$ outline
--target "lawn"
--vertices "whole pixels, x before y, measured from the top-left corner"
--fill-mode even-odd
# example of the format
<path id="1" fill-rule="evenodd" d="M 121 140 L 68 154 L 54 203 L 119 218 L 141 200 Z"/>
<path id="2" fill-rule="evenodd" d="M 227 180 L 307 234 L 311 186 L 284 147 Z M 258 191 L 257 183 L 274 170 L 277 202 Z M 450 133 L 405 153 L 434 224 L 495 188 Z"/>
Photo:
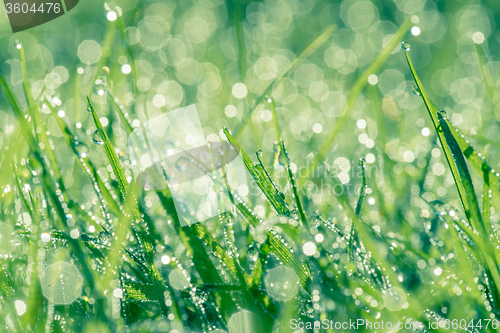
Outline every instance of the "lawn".
<path id="1" fill-rule="evenodd" d="M 118 0 L 114 2 L 81 1 L 70 12 L 40 26 L 13 33 L 8 23 L 8 4 L 0 9 L 0 332 L 230 332 L 500 332 L 500 173 L 499 109 L 500 61 L 500 4 L 495 1 L 419 0 L 274 0 L 256 1 L 220 0 L 156 1 Z"/>

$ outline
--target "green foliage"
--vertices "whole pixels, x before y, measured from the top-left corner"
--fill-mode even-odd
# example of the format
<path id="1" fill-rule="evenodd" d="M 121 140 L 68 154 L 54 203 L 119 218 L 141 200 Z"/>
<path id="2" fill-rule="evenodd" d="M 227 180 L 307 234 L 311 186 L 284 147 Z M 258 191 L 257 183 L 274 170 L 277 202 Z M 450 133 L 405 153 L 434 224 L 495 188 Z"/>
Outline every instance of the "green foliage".
<path id="1" fill-rule="evenodd" d="M 409 47 L 403 43 L 405 58 L 416 85 L 414 95 L 381 96 L 370 77 L 385 69 L 385 62 L 404 57 L 395 48 L 413 24 L 411 15 L 387 33 L 365 67 L 360 66 L 348 80 L 338 76 L 328 82 L 329 94 L 342 83 L 348 87 L 342 112 L 332 122 L 314 123 L 316 136 L 298 139 L 303 131 L 290 130 L 294 105 L 279 96 L 292 79 L 298 82 L 302 68 L 314 70 L 317 53 L 322 52 L 338 30 L 337 24 L 323 23 L 324 29 L 307 33 L 308 41 L 294 46 L 299 52 L 269 79 L 258 78 L 258 87 L 239 99 L 240 119 L 217 122 L 217 131 L 207 132 L 233 145 L 248 173 L 249 186 L 231 187 L 224 173 L 212 181 L 229 192 L 231 208 L 200 224 L 176 211 L 189 208 L 186 203 L 176 202 L 170 188 L 147 190 L 136 185 L 126 146 L 128 136 L 143 128 L 144 119 L 185 103 L 197 93 L 204 118 L 213 118 L 225 93 L 209 95 L 209 78 L 221 81 L 217 70 L 205 75 L 198 92 L 183 80 L 184 97 L 167 107 L 152 104 L 144 84 L 136 37 L 120 16 L 106 26 L 98 60 L 84 69 L 85 74 L 70 74 L 71 89 L 38 89 L 28 66 L 24 43 L 19 44 L 20 79 L 16 86 L 0 72 L 1 102 L 15 118 L 13 131 L 1 130 L 0 184 L 2 191 L 0 198 L 0 331 L 27 332 L 171 332 L 291 332 L 290 321 L 310 322 L 321 321 L 420 322 L 424 326 L 410 330 L 415 332 L 448 331 L 431 325 L 438 320 L 457 321 L 464 332 L 500 331 L 495 324 L 477 326 L 479 319 L 500 319 L 500 243 L 497 236 L 500 201 L 500 178 L 464 136 L 485 143 L 486 152 L 498 142 L 460 129 L 432 103 L 410 57 Z M 237 72 L 227 76 L 251 82 L 249 50 L 246 21 L 258 20 L 244 11 L 258 5 L 230 1 L 221 13 L 231 18 L 235 37 L 232 65 Z M 407 132 L 418 130 L 408 114 L 397 114 L 396 99 L 422 99 L 415 111 L 423 115 L 425 106 L 435 131 L 418 138 L 419 146 L 411 151 Z M 55 289 L 47 286 L 46 267 L 61 261 L 73 265 L 82 277 Z M 497 102 L 491 75 L 487 67 L 488 57 L 481 47 L 474 46 L 490 104 Z M 346 20 L 360 37 L 365 26 L 348 12 Z M 443 155 L 450 170 L 435 172 L 431 160 Z M 73 115 L 67 118 L 58 100 L 72 98 Z M 165 75 L 181 82 L 181 67 L 166 69 Z M 338 146 L 345 146 L 359 166 L 351 167 Z M 375 141 L 371 147 L 355 131 L 365 128 Z M 147 51 L 141 50 L 141 57 L 150 57 L 155 41 L 142 40 Z M 446 199 L 440 194 L 447 185 L 457 188 Z M 368 124 L 360 115 L 368 109 L 375 114 Z M 269 129 L 255 118 L 268 119 L 266 111 L 273 117 Z M 221 84 L 230 96 L 232 78 Z M 443 175 L 436 190 L 428 183 Z M 150 7 L 167 16 L 168 12 L 163 6 Z M 147 17 L 160 18 L 137 4 Z M 174 186 L 164 172 L 160 182 Z M 300 117 L 305 124 L 313 108 Z M 124 56 L 131 70 L 122 70 Z M 258 150 L 252 158 L 250 140 Z M 201 46 L 185 51 L 199 54 Z M 297 97 L 298 109 L 307 105 Z M 158 57 L 169 58 L 163 48 Z M 358 142 L 373 150 L 360 150 Z M 354 331 L 374 331 L 363 326 Z M 79 113 L 84 100 L 87 112 Z M 339 332 L 334 326 L 324 331 Z M 410 130 L 400 124 L 410 122 Z"/>

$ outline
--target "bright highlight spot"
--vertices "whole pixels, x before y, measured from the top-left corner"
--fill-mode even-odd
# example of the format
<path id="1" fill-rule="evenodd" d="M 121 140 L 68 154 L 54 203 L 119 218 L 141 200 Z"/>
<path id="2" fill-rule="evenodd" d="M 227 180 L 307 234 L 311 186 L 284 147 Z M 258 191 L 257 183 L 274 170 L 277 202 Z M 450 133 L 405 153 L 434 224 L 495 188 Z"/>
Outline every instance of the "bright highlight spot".
<path id="1" fill-rule="evenodd" d="M 115 21 L 117 18 L 117 16 L 116 12 L 112 11 L 109 11 L 107 14 L 107 19 L 110 21 Z"/>
<path id="2" fill-rule="evenodd" d="M 24 302 L 20 300 L 16 300 L 15 303 L 16 311 L 19 316 L 23 315 L 26 311 L 27 307 L 25 303 Z"/>
<path id="3" fill-rule="evenodd" d="M 312 242 L 306 242 L 303 246 L 303 253 L 308 256 L 312 256 L 316 251 L 316 245 Z"/>
<path id="4" fill-rule="evenodd" d="M 475 32 L 472 37 L 473 41 L 477 44 L 481 44 L 483 43 L 485 39 L 483 33 L 479 32 Z"/>
<path id="5" fill-rule="evenodd" d="M 359 119 L 357 122 L 357 127 L 360 129 L 364 129 L 366 126 L 366 121 L 363 119 Z"/>
<path id="6" fill-rule="evenodd" d="M 368 83 L 372 85 L 374 85 L 378 83 L 378 77 L 375 75 L 373 74 L 368 77 Z"/>
<path id="7" fill-rule="evenodd" d="M 245 97 L 246 96 L 248 91 L 246 86 L 242 83 L 237 83 L 233 86 L 232 91 L 232 92 L 235 97 L 240 99 Z"/>
<path id="8" fill-rule="evenodd" d="M 170 263 L 171 260 L 169 256 L 167 255 L 165 255 L 161 257 L 161 260 L 162 264 L 166 265 Z"/>

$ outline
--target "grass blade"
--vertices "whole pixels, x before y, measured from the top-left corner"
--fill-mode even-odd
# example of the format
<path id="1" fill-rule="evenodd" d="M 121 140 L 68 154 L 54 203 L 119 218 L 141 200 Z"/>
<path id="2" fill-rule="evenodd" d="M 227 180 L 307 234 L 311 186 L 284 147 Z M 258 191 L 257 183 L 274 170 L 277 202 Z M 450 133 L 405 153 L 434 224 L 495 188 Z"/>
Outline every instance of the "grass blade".
<path id="1" fill-rule="evenodd" d="M 422 98 L 436 130 L 448 163 L 452 172 L 467 218 L 475 230 L 479 233 L 480 239 L 487 239 L 478 204 L 469 172 L 460 146 L 455 138 L 443 113 L 439 111 L 430 101 L 409 57 L 408 51 L 404 50 L 407 61 Z M 485 263 L 493 279 L 496 289 L 499 290 L 500 284 L 500 274 L 495 257 L 494 250 L 490 243 L 477 240 L 476 244 L 480 249 Z"/>
<path id="2" fill-rule="evenodd" d="M 290 159 L 286 149 L 285 144 L 283 140 L 281 140 L 281 150 L 284 155 L 286 159 L 286 165 L 285 165 L 288 177 L 292 190 L 293 198 L 296 204 L 299 217 L 303 225 L 309 230 L 309 224 L 300 199 L 297 189 L 292 171 L 290 167 Z"/>
<path id="3" fill-rule="evenodd" d="M 282 193 L 277 190 L 275 185 L 272 181 L 267 173 L 261 164 L 254 164 L 250 158 L 237 142 L 231 135 L 227 129 L 224 129 L 224 132 L 229 141 L 233 146 L 236 150 L 240 152 L 243 162 L 254 179 L 261 190 L 267 198 L 278 214 L 285 215 L 289 215 L 290 213 L 288 208 L 284 200 Z"/>

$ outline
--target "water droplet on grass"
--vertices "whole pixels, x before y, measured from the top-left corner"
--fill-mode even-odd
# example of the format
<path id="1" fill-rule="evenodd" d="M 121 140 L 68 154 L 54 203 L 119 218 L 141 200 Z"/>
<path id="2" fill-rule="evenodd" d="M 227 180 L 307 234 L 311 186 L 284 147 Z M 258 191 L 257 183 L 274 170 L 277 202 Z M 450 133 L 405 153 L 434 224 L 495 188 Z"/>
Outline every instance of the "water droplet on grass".
<path id="1" fill-rule="evenodd" d="M 246 257 L 247 255 L 247 259 L 254 261 L 257 261 L 259 256 L 259 247 L 254 244 L 250 244 L 249 248 L 248 246 Z"/>
<path id="2" fill-rule="evenodd" d="M 409 51 L 411 46 L 410 45 L 408 42 L 404 41 L 401 44 L 402 49 L 405 51 Z"/>
<path id="3" fill-rule="evenodd" d="M 429 203 L 429 204 L 432 210 L 438 215 L 445 215 L 446 213 L 446 204 L 439 200 L 435 200 Z"/>
<path id="4" fill-rule="evenodd" d="M 447 119 L 448 115 L 447 117 L 447 112 L 445 111 L 439 111 L 439 112 L 444 119 Z"/>
<path id="5" fill-rule="evenodd" d="M 417 96 L 421 96 L 421 92 L 419 88 L 414 84 L 412 84 L 412 88 L 413 88 L 412 90 L 413 94 Z"/>
<path id="6" fill-rule="evenodd" d="M 263 151 L 261 150 L 257 150 L 256 153 L 257 156 L 259 157 L 263 156 Z"/>
<path id="7" fill-rule="evenodd" d="M 359 166 L 363 168 L 366 166 L 366 159 L 362 157 L 363 158 L 360 158 L 359 162 Z"/>
<path id="8" fill-rule="evenodd" d="M 103 145 L 104 143 L 103 136 L 104 138 L 104 136 L 101 129 L 98 129 L 93 133 L 92 138 L 93 142 L 98 145 Z"/>
<path id="9" fill-rule="evenodd" d="M 91 105 L 88 105 L 87 110 L 89 113 L 92 113 L 92 109 Z"/>

